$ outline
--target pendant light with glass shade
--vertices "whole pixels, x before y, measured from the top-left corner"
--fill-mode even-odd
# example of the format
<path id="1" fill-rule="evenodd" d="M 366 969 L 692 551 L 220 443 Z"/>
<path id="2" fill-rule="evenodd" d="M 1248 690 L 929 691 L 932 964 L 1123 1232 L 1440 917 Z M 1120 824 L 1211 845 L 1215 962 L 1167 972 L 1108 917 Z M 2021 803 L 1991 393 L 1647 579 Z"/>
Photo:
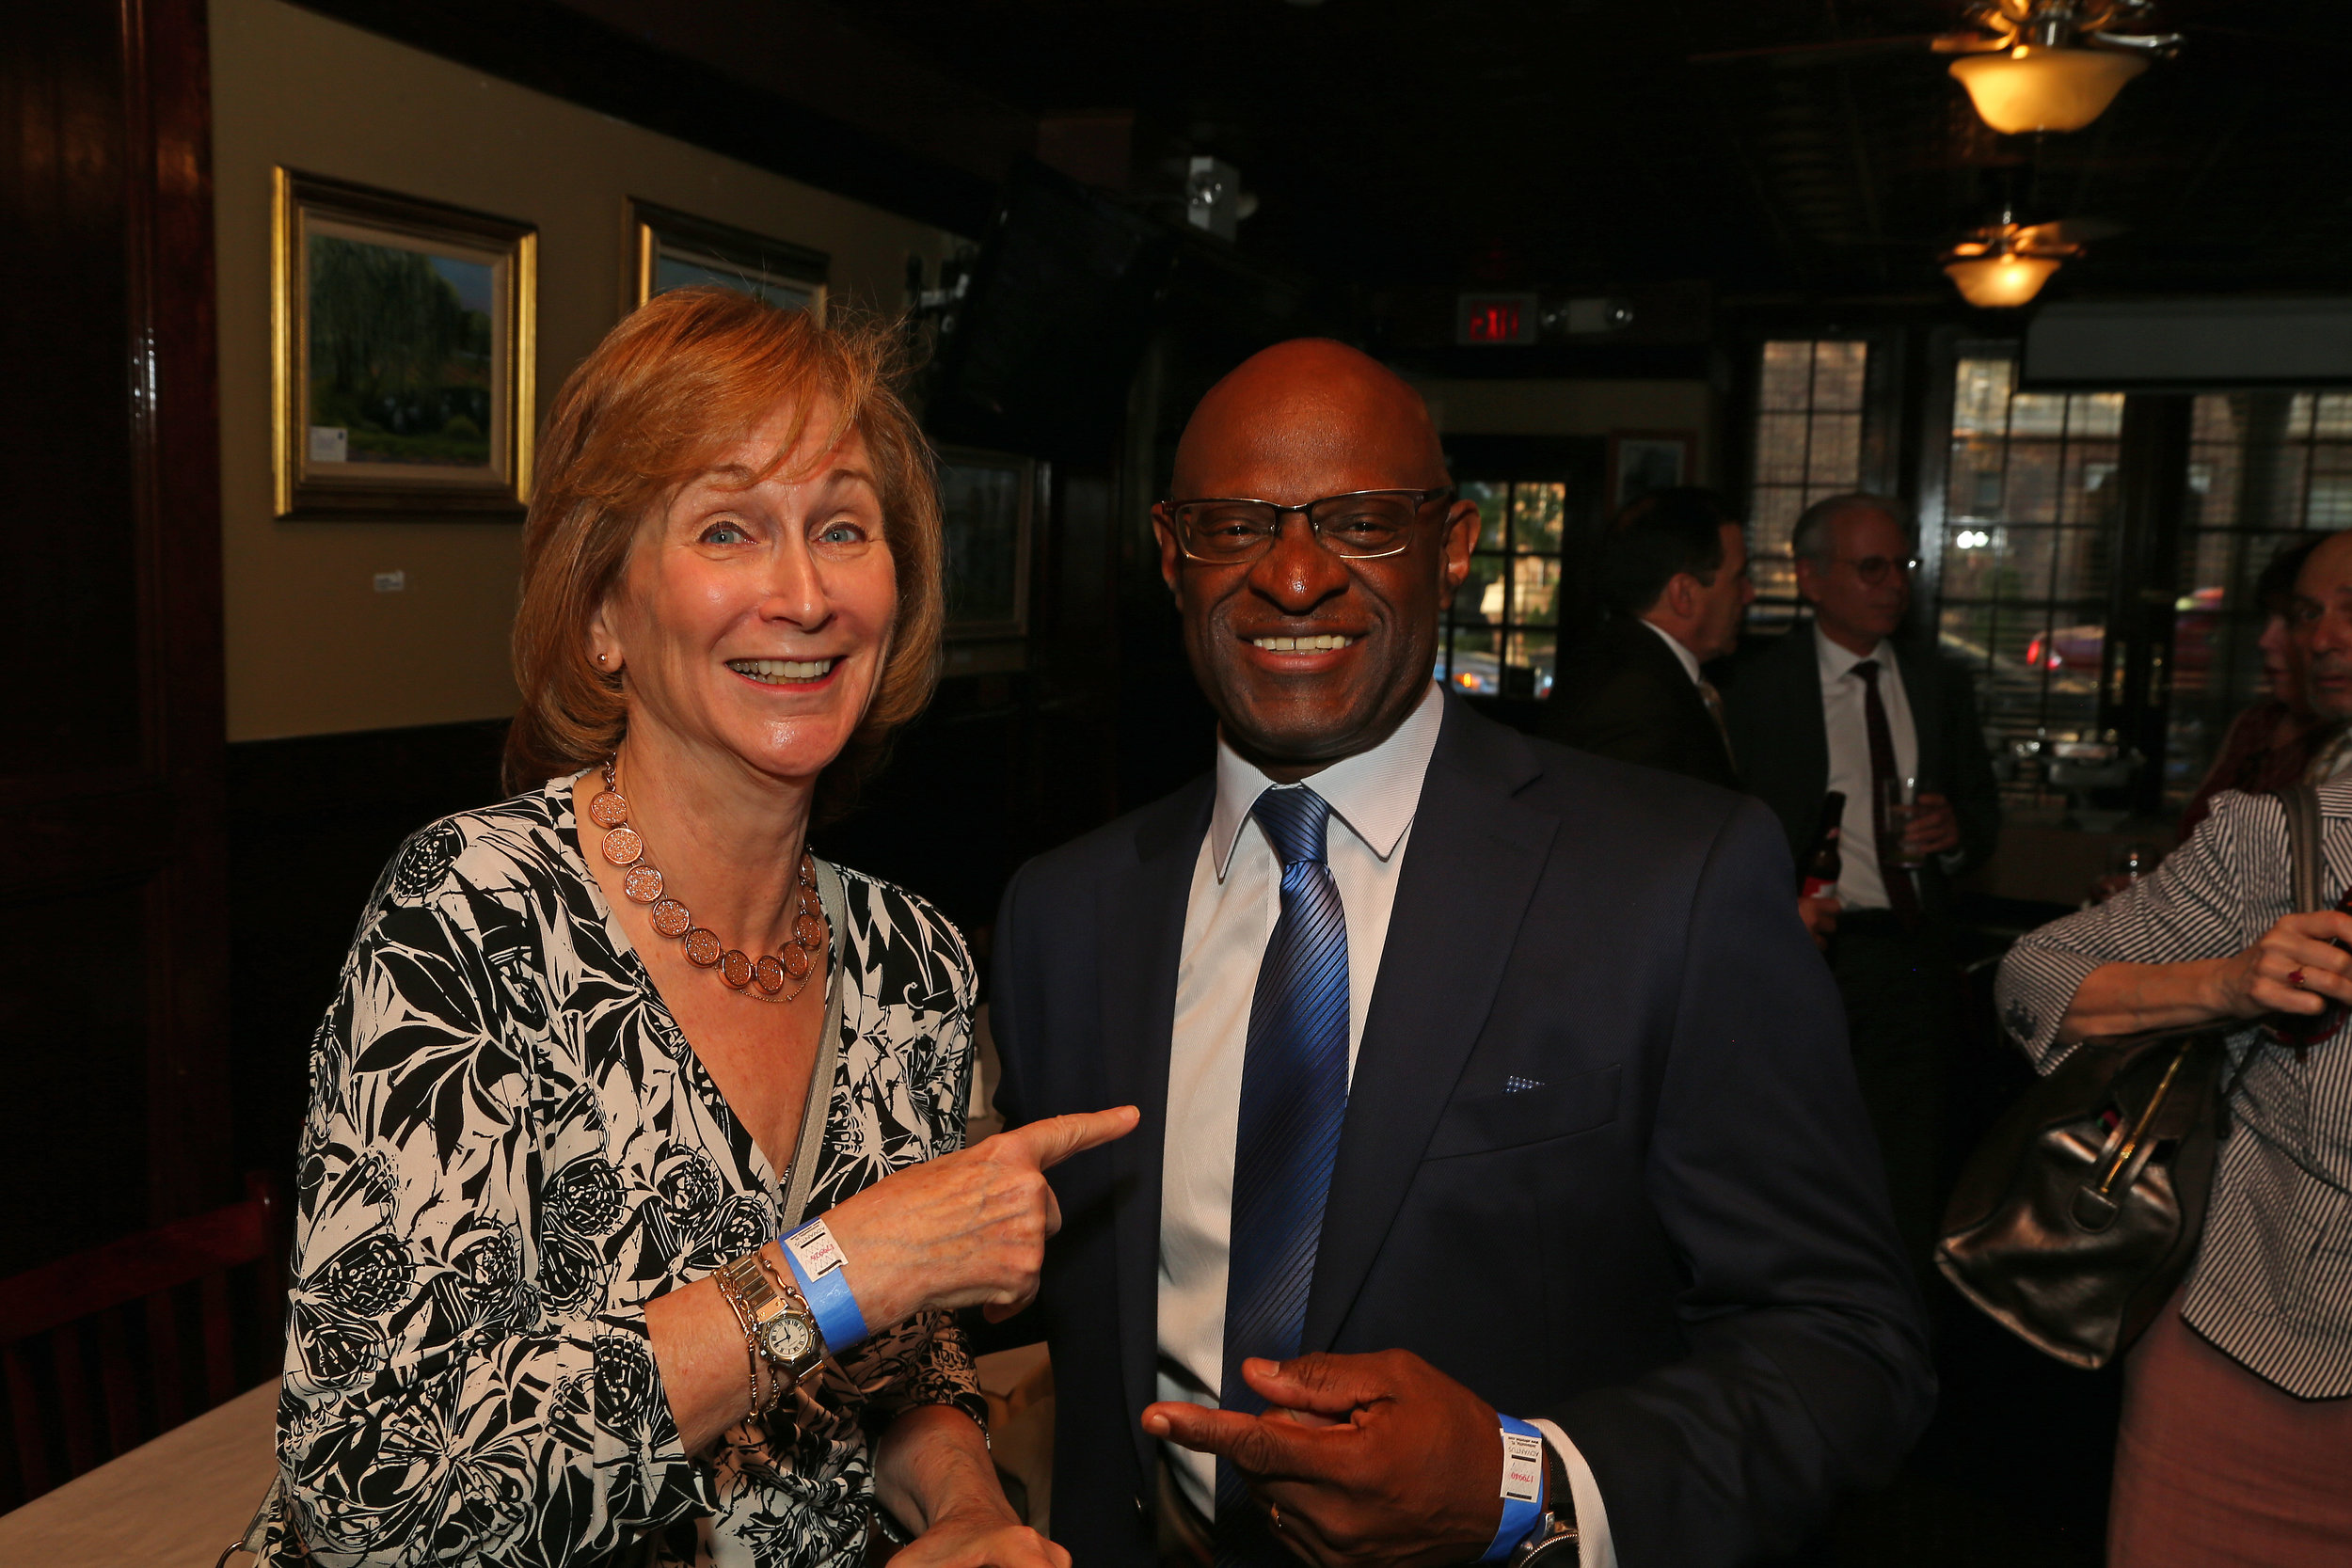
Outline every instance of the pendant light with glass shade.
<path id="1" fill-rule="evenodd" d="M 1933 40 L 1937 52 L 1962 54 L 1948 71 L 1965 87 L 1979 117 L 1996 133 L 2079 131 L 2104 114 L 2122 87 L 2144 71 L 2150 58 L 2169 56 L 2179 45 L 2180 36 L 2120 32 L 2116 28 L 2145 17 L 2152 0 L 1980 0 L 1968 16 L 1978 32 L 1944 36 Z"/>
<path id="2" fill-rule="evenodd" d="M 2000 222 L 1978 229 L 1942 256 L 1945 270 L 1968 304 L 1982 309 L 2011 309 L 2028 304 L 2063 262 L 2081 256 L 2090 229 L 2114 232 L 2112 225 L 2072 225 L 2062 222 L 2020 226 L 2005 212 Z"/>

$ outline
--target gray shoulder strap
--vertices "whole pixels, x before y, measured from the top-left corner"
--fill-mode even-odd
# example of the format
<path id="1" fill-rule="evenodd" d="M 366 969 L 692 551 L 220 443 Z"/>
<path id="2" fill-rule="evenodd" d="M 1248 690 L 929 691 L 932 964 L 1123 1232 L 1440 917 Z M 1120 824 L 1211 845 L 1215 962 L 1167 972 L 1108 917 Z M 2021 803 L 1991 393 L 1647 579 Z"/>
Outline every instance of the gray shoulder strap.
<path id="1" fill-rule="evenodd" d="M 821 1152 L 839 1052 L 839 1039 L 844 1008 L 841 963 L 845 895 L 838 873 L 827 861 L 813 857 L 821 905 L 828 926 L 827 1004 L 815 1055 L 803 1119 L 787 1181 L 785 1212 L 787 1229 L 796 1227 L 805 1216 L 818 1156 Z"/>
<path id="2" fill-rule="evenodd" d="M 2296 912 L 2312 912 L 2321 908 L 2321 817 L 2315 787 L 2307 783 L 2300 783 L 2280 791 L 2289 825 L 2292 891 Z"/>

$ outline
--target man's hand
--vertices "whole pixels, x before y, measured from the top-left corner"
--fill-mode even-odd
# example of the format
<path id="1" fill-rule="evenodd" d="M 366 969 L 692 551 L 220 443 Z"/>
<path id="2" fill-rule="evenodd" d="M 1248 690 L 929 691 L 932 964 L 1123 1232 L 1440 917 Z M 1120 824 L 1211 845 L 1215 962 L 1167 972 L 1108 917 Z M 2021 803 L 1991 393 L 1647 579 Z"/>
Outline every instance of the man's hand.
<path id="1" fill-rule="evenodd" d="M 1960 847 L 1961 838 L 1956 812 L 1947 798 L 1937 793 L 1922 791 L 1916 797 L 1913 814 L 1908 821 L 1902 842 L 1907 854 L 1924 857 L 1947 852 Z"/>
<path id="2" fill-rule="evenodd" d="M 1843 906 L 1833 895 L 1810 898 L 1799 897 L 1798 912 L 1816 946 L 1825 950 L 1829 937 L 1835 933 L 1837 916 Z"/>
<path id="3" fill-rule="evenodd" d="M 1409 1352 L 1390 1351 L 1367 1354 L 1311 1354 L 1280 1364 L 1253 1358 L 1243 1367 L 1246 1383 L 1270 1403 L 1265 1417 L 1251 1417 L 1170 1401 L 1149 1405 L 1141 1418 L 1146 1433 L 1230 1459 L 1248 1480 L 1254 1500 L 1279 1512 L 1278 1540 L 1317 1568 L 1376 1562 L 1417 1568 L 1473 1561 L 1489 1546 L 1502 1516 L 1500 1488 L 1503 1453 L 1497 1414 L 1485 1401 Z"/>

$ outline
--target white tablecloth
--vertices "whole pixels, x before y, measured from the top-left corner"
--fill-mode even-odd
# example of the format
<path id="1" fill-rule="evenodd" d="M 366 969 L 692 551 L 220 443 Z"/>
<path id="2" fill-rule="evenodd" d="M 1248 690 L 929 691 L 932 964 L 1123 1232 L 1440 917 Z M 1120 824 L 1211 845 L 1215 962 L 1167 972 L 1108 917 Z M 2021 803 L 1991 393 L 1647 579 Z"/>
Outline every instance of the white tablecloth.
<path id="1" fill-rule="evenodd" d="M 243 1532 L 275 1475 L 274 1424 L 279 1385 L 273 1380 L 0 1517 L 0 1568 L 212 1568 L 223 1548 Z M 1032 1524 L 1043 1526 L 1050 1497 L 1052 1426 L 1051 1373 L 1041 1346 L 979 1357 L 980 1379 L 993 1405 L 996 1463 L 1023 1479 L 1028 1489 Z M 230 1568 L 250 1568 L 250 1559 L 239 1556 Z"/>
<path id="2" fill-rule="evenodd" d="M 275 1474 L 274 1427 L 279 1384 L 274 1379 L 6 1514 L 0 1514 L 0 1563 L 12 1568 L 212 1568 L 224 1547 L 244 1530 Z M 240 1556 L 230 1568 L 251 1562 Z"/>

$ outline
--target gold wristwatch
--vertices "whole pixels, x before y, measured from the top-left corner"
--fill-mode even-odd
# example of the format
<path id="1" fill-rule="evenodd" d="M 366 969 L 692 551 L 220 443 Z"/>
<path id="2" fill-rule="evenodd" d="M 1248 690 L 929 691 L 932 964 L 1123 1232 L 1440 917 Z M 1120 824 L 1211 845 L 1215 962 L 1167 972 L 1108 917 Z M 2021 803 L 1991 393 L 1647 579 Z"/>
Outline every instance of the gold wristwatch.
<path id="1" fill-rule="evenodd" d="M 717 1271 L 740 1295 L 764 1355 L 778 1371 L 797 1382 L 825 1359 L 826 1351 L 818 1323 L 796 1289 L 778 1285 L 756 1251 L 726 1261 Z"/>

